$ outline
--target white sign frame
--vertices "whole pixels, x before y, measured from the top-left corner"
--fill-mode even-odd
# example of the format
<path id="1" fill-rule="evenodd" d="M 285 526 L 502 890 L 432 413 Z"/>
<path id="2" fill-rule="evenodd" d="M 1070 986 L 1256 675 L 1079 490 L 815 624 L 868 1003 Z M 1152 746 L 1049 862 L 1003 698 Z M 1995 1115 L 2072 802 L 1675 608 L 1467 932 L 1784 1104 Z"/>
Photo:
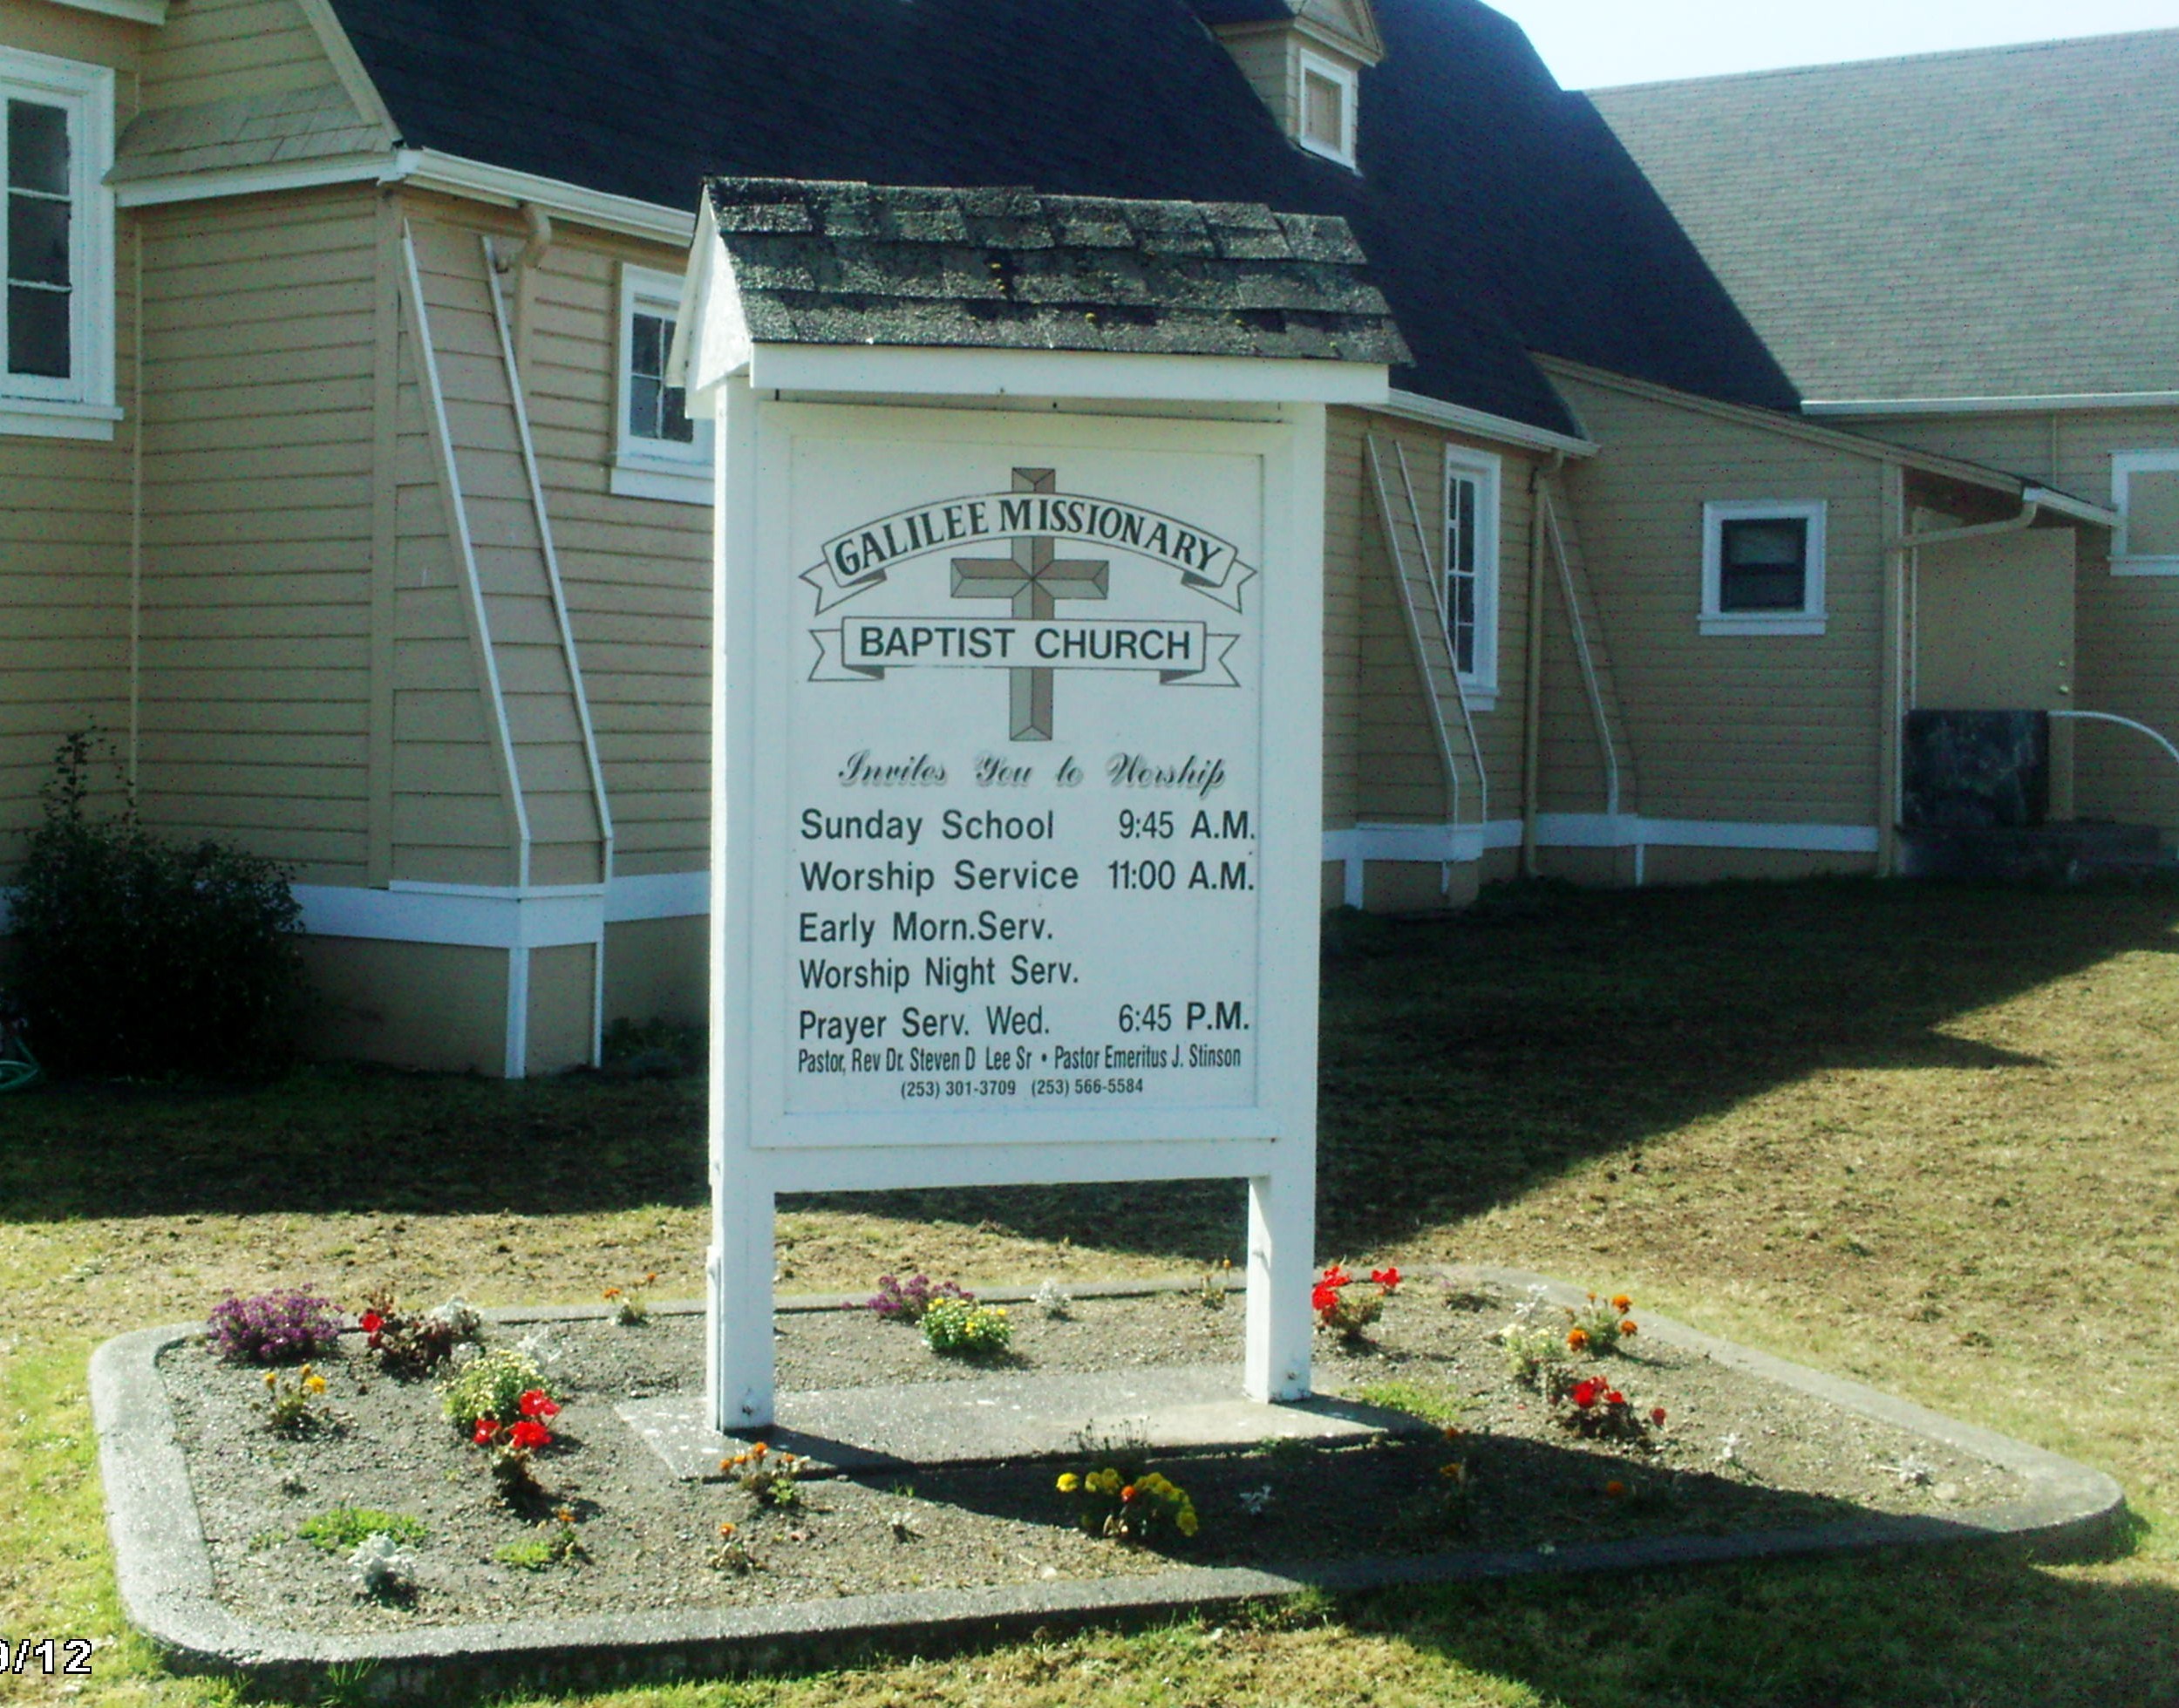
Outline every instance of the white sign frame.
<path id="1" fill-rule="evenodd" d="M 781 1192 L 1236 1178 L 1250 1183 L 1244 1391 L 1260 1400 L 1298 1398 L 1309 1392 L 1314 1221 L 1321 827 L 1324 404 L 1310 402 L 1208 412 L 1126 413 L 1125 403 L 1031 411 L 994 394 L 988 408 L 794 400 L 752 389 L 746 374 L 717 383 L 718 492 L 714 618 L 712 1129 L 714 1203 L 708 1372 L 712 1421 L 724 1432 L 747 1432 L 773 1421 L 773 1204 Z M 779 868 L 786 759 L 778 689 L 786 670 L 804 668 L 811 598 L 788 540 L 797 439 L 830 435 L 974 449 L 1213 451 L 1255 459 L 1260 472 L 1262 560 L 1245 595 L 1259 603 L 1262 741 L 1257 825 L 1256 1097 L 1249 1106 L 1037 1109 L 1035 1138 L 1022 1139 L 1023 1112 L 949 1106 L 931 1112 L 786 1113 L 776 1059 L 784 988 L 757 1000 L 753 976 L 783 936 L 781 891 L 759 876 Z M 1006 358 L 963 352 L 979 367 Z"/>

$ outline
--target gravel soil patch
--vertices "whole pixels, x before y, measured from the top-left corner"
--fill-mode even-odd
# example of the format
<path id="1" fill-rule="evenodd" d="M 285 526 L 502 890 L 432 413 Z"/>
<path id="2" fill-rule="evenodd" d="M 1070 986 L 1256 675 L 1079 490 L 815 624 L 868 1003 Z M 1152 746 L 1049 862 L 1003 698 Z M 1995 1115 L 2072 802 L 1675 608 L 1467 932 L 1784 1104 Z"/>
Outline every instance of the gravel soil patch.
<path id="1" fill-rule="evenodd" d="M 1640 1442 L 1585 1440 L 1562 1426 L 1571 1406 L 1511 1380 L 1496 1334 L 1523 1301 L 1505 1289 L 1417 1279 L 1402 1287 L 1365 1341 L 1318 1337 L 1318 1389 L 1414 1411 L 1444 1429 L 1427 1439 L 1337 1448 L 1290 1446 L 1129 1460 L 1121 1448 L 1052 1460 L 802 1479 L 790 1504 L 764 1505 L 729 1480 L 678 1481 L 615 1413 L 617 1404 L 702 1387 L 702 1315 L 666 1308 L 630 1326 L 604 1315 L 487 1324 L 487 1344 L 528 1346 L 563 1408 L 536 1466 L 543 1493 L 510 1504 L 498 1497 L 480 1451 L 447 1423 L 432 1382 L 396 1380 L 378 1370 L 355 1334 L 319 1363 L 333 1426 L 288 1436 L 267 1426 L 262 1371 L 219 1363 L 198 1341 L 171 1349 L 160 1362 L 222 1603 L 246 1623 L 328 1634 L 389 1633 L 426 1626 L 768 1605 L 901 1590 L 1114 1578 L 1174 1569 L 1563 1546 L 1623 1538 L 1793 1530 L 1871 1514 L 1944 1514 L 2016 1498 L 2023 1480 L 2009 1471 L 1651 1337 L 1636 1335 L 1611 1356 L 1569 1365 L 1622 1392 L 1638 1418 L 1665 1410 Z M 1012 1346 L 998 1366 L 932 1353 L 915 1330 L 852 1308 L 783 1308 L 777 1321 L 782 1391 L 941 1380 L 961 1383 L 965 1405 L 992 1368 L 1073 1372 L 1230 1364 L 1239 1389 L 1241 1300 L 1195 1289 L 1076 1299 L 1061 1317 L 1017 1300 Z M 1056 1476 L 1111 1464 L 1161 1471 L 1194 1501 L 1201 1532 L 1139 1547 L 1077 1528 Z M 406 1590 L 373 1597 L 357 1590 L 345 1553 L 304 1539 L 307 1522 L 343 1507 L 403 1514 L 416 1521 Z M 520 1550 L 573 1534 L 565 1557 L 520 1562 Z"/>

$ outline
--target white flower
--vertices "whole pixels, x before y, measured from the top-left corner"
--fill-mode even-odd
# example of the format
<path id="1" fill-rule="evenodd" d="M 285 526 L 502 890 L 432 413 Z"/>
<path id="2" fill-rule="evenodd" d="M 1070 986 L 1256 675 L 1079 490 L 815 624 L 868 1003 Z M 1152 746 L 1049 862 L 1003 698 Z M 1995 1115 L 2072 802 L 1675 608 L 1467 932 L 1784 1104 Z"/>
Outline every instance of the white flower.
<path id="1" fill-rule="evenodd" d="M 555 1342 L 548 1327 L 541 1327 L 517 1341 L 517 1350 L 534 1362 L 547 1365 L 557 1364 L 561 1357 L 561 1349 Z"/>
<path id="2" fill-rule="evenodd" d="M 1738 1466 L 1740 1462 L 1740 1453 L 1744 1439 L 1737 1431 L 1728 1433 L 1721 1439 L 1717 1455 L 1719 1462 L 1730 1466 Z"/>
<path id="3" fill-rule="evenodd" d="M 1256 1489 L 1241 1491 L 1236 1497 L 1244 1512 L 1253 1516 L 1260 1516 L 1267 1510 L 1273 1499 L 1273 1491 L 1270 1486 L 1266 1485 Z"/>
<path id="4" fill-rule="evenodd" d="M 1045 1279 L 1038 1289 L 1032 1301 L 1048 1317 L 1062 1318 L 1067 1316 L 1072 1302 L 1072 1292 L 1055 1279 Z"/>
<path id="5" fill-rule="evenodd" d="M 350 1575 L 360 1595 L 378 1596 L 392 1593 L 406 1584 L 413 1565 L 412 1556 L 385 1532 L 373 1532 L 364 1539 L 349 1556 Z"/>

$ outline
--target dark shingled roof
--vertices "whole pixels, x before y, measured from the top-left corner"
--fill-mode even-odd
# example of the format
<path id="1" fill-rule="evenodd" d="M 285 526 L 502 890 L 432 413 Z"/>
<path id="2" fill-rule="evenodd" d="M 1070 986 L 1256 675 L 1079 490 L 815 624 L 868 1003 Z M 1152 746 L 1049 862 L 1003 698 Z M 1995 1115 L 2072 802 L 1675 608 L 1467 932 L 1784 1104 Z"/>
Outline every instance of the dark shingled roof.
<path id="1" fill-rule="evenodd" d="M 707 187 L 752 339 L 763 343 L 992 348 L 1313 358 L 1392 364 L 1409 359 L 1383 296 L 1365 277 L 1365 255 L 1343 221 L 1327 216 L 1275 214 L 1259 206 L 1039 195 L 1019 188 L 899 188 L 791 180 L 715 179 Z"/>
<path id="2" fill-rule="evenodd" d="M 1031 185 L 1042 194 L 1246 204 L 1346 219 L 1413 349 L 1395 385 L 1563 432 L 1576 425 L 1527 352 L 1538 350 L 1730 401 L 1790 410 L 1797 403 L 1785 378 L 1588 101 L 1560 92 L 1517 28 L 1476 0 L 1374 0 L 1389 56 L 1363 76 L 1358 175 L 1292 146 L 1186 0 L 331 0 L 408 143 L 675 208 L 693 207 L 703 179 L 722 176 L 969 187 Z"/>

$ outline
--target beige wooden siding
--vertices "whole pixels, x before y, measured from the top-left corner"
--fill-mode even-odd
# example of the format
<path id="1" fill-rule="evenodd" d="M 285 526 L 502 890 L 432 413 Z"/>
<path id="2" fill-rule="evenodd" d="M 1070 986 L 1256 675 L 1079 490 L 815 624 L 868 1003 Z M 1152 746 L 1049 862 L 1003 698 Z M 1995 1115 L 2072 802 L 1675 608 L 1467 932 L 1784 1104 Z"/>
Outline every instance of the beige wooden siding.
<path id="1" fill-rule="evenodd" d="M 177 834 L 228 837 L 297 864 L 305 881 L 359 881 L 364 867 L 368 790 L 372 460 L 373 198 L 366 192 L 339 190 L 260 201 L 214 203 L 145 211 L 145 566 L 142 628 L 143 805 L 148 820 Z"/>
<path id="2" fill-rule="evenodd" d="M 1661 819 L 1870 825 L 1877 821 L 1883 616 L 1883 467 L 1878 459 L 1570 378 L 1560 384 L 1604 454 L 1568 468 L 1567 480 L 1641 776 L 1643 813 Z M 1827 631 L 1820 636 L 1707 636 L 1700 634 L 1704 503 L 1731 499 L 1827 500 Z"/>
<path id="3" fill-rule="evenodd" d="M 418 220 L 413 240 L 460 485 L 461 503 L 484 616 L 489 670 L 494 674 L 531 840 L 529 881 L 542 885 L 603 881 L 603 832 L 589 767 L 575 669 L 561 635 L 548 555 L 522 453 L 514 391 L 493 303 L 491 276 L 479 235 L 474 229 Z M 425 801 L 436 819 L 447 820 L 435 787 Z M 406 840 L 397 784 L 395 844 Z M 466 789 L 479 779 L 465 766 L 453 779 Z M 450 650 L 463 643 L 450 633 L 435 643 Z M 474 817 L 480 832 L 493 815 L 480 810 Z"/>
<path id="4" fill-rule="evenodd" d="M 1614 667 L 1611 629 L 1597 598 L 1578 512 L 1562 478 L 1552 482 L 1552 521 L 1543 543 L 1542 690 L 1539 711 L 1538 811 L 1556 813 L 1637 813 L 1642 809 L 1638 773 Z"/>
<path id="5" fill-rule="evenodd" d="M 624 259 L 657 270 L 679 272 L 683 255 L 565 232 L 528 286 L 534 294 L 523 362 L 532 425 L 615 824 L 616 874 L 629 875 L 701 870 L 709 865 L 709 668 L 712 510 L 708 507 L 612 495 L 608 481 L 615 447 L 620 264 Z"/>
<path id="6" fill-rule="evenodd" d="M 147 109 L 193 105 L 276 90 L 313 87 L 336 81 L 336 72 L 296 0 L 184 0 L 172 7 L 166 25 L 150 34 L 143 63 L 143 104 Z"/>
<path id="7" fill-rule="evenodd" d="M 1299 97 L 1299 60 L 1295 31 L 1282 27 L 1266 30 L 1222 31 L 1221 38 L 1250 84 L 1288 135 L 1296 134 Z"/>
<path id="8" fill-rule="evenodd" d="M 69 732 L 94 726 L 111 734 L 126 756 L 130 727 L 131 472 L 136 412 L 132 384 L 136 352 L 133 228 L 126 214 L 118 223 L 116 253 L 116 398 L 127 414 L 109 442 L 0 434 L 0 879 L 20 860 L 24 834 L 39 818 L 37 790 L 49 778 L 59 743 Z M 126 126 L 135 106 L 134 64 L 142 26 L 33 0 L 0 0 L 0 44 L 116 70 L 116 126 Z"/>
<path id="9" fill-rule="evenodd" d="M 2109 535 L 2100 528 L 2082 528 L 2077 623 L 2078 670 L 2072 702 L 2076 709 L 2114 713 L 2148 724 L 2179 743 L 2179 577 L 2114 576 L 2108 564 Z M 2008 469 L 2100 504 L 2112 501 L 2111 458 L 2114 450 L 2179 449 L 2179 410 L 2135 411 L 1884 419 L 1857 425 L 1870 435 Z M 2179 837 L 2179 768 L 2154 744 L 2131 732 L 2084 724 L 2075 730 L 2076 809 L 2082 816 L 2160 826 L 2169 837 Z"/>
<path id="10" fill-rule="evenodd" d="M 1495 709 L 1474 713 L 1494 819 L 1517 817 L 1521 781 L 1528 554 L 1532 505 L 1527 459 L 1413 424 L 1341 411 L 1334 432 L 1333 493 L 1344 480 L 1353 482 L 1354 532 L 1338 541 L 1338 549 L 1356 552 L 1350 736 L 1339 762 L 1360 820 L 1372 822 L 1447 823 L 1451 806 L 1426 689 L 1418 670 L 1364 444 L 1372 433 L 1387 455 L 1403 446 L 1433 565 L 1443 574 L 1446 446 L 1453 442 L 1500 455 L 1496 636 L 1498 665 Z M 1462 822 L 1476 822 L 1482 804 L 1467 737 L 1456 705 L 1448 699 L 1445 710 L 1463 789 Z M 1406 504 L 1396 461 L 1386 466 L 1399 503 Z M 1327 782 L 1332 766 L 1328 720 Z"/>
<path id="11" fill-rule="evenodd" d="M 1363 441 L 1369 418 L 1353 410 L 1336 409 L 1328 413 L 1325 510 L 1324 646 L 1324 826 L 1327 830 L 1349 828 L 1358 820 L 1360 802 L 1361 629 L 1364 512 L 1366 500 Z"/>

